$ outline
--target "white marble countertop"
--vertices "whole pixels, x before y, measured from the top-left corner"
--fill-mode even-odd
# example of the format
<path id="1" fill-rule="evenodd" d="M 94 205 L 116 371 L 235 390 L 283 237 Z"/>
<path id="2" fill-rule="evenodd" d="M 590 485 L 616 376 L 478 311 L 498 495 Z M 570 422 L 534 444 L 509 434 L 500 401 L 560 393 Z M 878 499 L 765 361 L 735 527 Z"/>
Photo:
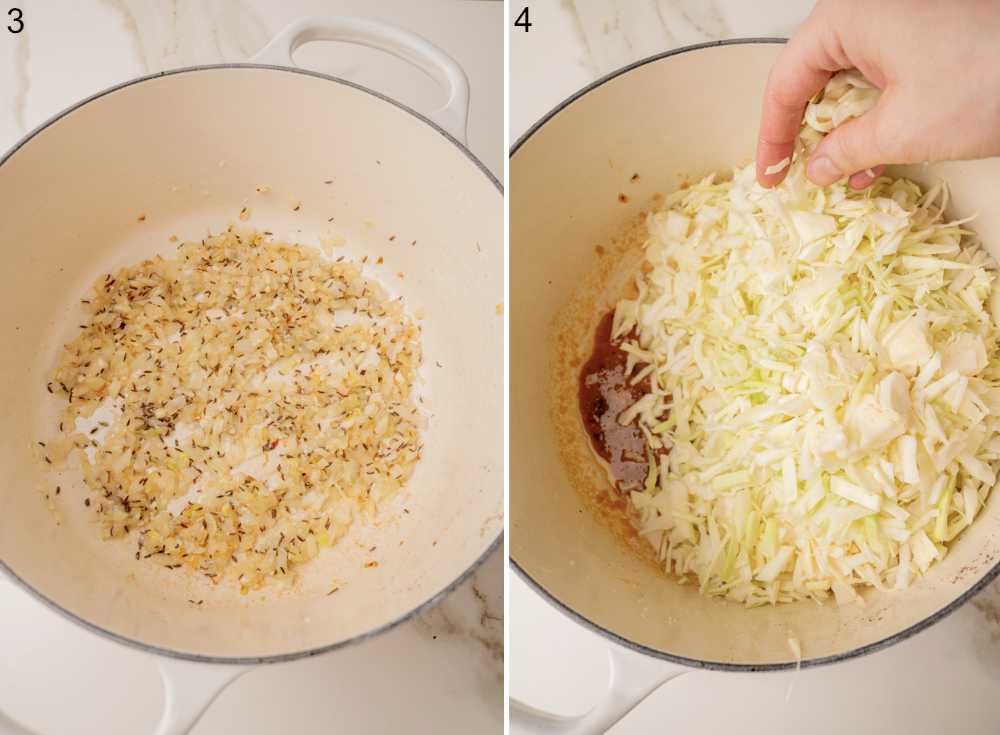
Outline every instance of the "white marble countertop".
<path id="1" fill-rule="evenodd" d="M 374 17 L 406 27 L 439 44 L 464 66 L 473 89 L 469 147 L 500 178 L 503 171 L 503 9 L 501 3 L 454 0 L 378 0 L 216 0 L 206 3 L 177 0 L 17 0 L 2 7 L 16 5 L 24 10 L 25 33 L 0 35 L 0 150 L 5 150 L 28 131 L 81 98 L 129 78 L 180 66 L 246 60 L 289 22 L 304 15 L 327 13 Z M 194 734 L 303 732 L 372 733 L 499 733 L 503 720 L 503 559 L 500 551 L 436 608 L 374 640 L 335 653 L 293 663 L 258 667 L 225 691 L 195 729 Z M 100 733 L 129 735 L 151 731 L 163 703 L 159 676 L 152 656 L 98 638 L 47 609 L 0 576 L 0 709 L 41 733 Z M 418 110 L 428 109 L 439 98 L 433 83 L 404 63 L 371 50 L 340 44 L 313 43 L 295 54 L 300 65 L 352 79 L 403 101 Z M 127 689 L 128 697 L 108 696 Z"/>
<path id="2" fill-rule="evenodd" d="M 1000 582 L 996 582 L 968 604 L 926 631 L 884 651 L 839 665 L 800 672 L 761 675 L 691 672 L 665 684 L 609 732 L 620 735 L 656 732 L 699 733 L 703 732 L 853 734 L 960 732 L 975 735 L 1000 732 L 1000 699 L 995 696 L 1000 680 Z M 512 28 L 510 36 L 510 141 L 514 141 L 543 115 L 576 90 L 633 61 L 683 45 L 733 37 L 788 36 L 808 13 L 812 2 L 797 0 L 596 0 L 513 1 L 507 10 L 511 24 L 527 3 L 533 24 L 529 32 Z M 607 688 L 608 669 L 605 640 L 564 617 L 512 573 L 508 592 L 510 696 L 546 711 L 567 715 L 585 713 Z M 511 735 L 521 732 L 512 722 Z"/>

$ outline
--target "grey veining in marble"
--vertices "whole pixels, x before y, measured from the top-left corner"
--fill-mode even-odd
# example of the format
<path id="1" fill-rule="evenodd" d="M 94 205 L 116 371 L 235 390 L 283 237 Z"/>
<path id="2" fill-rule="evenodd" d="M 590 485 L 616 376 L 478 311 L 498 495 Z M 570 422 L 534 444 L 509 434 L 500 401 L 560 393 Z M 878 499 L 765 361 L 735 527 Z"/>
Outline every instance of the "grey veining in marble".
<path id="1" fill-rule="evenodd" d="M 16 123 L 21 133 L 28 131 L 25 117 L 25 110 L 26 102 L 30 89 L 30 77 L 28 71 L 31 55 L 31 47 L 28 34 L 21 34 L 16 42 L 15 57 L 15 66 L 14 73 L 16 86 L 13 99 L 13 114 Z"/>
<path id="2" fill-rule="evenodd" d="M 145 70 L 150 72 L 197 63 L 211 63 L 244 61 L 258 51 L 269 38 L 269 33 L 253 7 L 239 0 L 214 0 L 210 3 L 193 2 L 193 0 L 167 0 L 163 2 L 151 3 L 146 0 L 101 0 L 120 15 L 124 30 L 128 33 Z"/>
<path id="3" fill-rule="evenodd" d="M 743 36 L 788 36 L 810 9 L 807 4 L 782 0 L 765 0 L 753 3 L 722 0 L 565 0 L 565 7 L 573 16 L 587 50 L 586 60 L 595 76 L 601 76 L 639 59 L 674 48 L 713 40 Z"/>

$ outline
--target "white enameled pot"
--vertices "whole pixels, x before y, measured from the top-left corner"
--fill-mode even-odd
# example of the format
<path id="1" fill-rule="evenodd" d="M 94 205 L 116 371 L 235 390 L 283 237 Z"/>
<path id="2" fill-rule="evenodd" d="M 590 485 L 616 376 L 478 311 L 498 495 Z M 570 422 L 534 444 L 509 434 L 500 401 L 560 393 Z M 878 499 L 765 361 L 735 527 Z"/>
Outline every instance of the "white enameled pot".
<path id="1" fill-rule="evenodd" d="M 592 345 L 596 323 L 613 305 L 639 262 L 634 250 L 615 248 L 613 237 L 660 193 L 670 193 L 682 183 L 753 160 L 762 91 L 781 42 L 780 38 L 714 43 L 680 49 L 639 62 L 593 84 L 553 110 L 514 146 L 510 160 L 510 490 L 509 509 L 511 562 L 526 581 L 566 615 L 612 640 L 613 690 L 581 722 L 548 724 L 562 732 L 601 733 L 661 683 L 694 667 L 757 672 L 798 666 L 789 638 L 800 642 L 803 667 L 837 662 L 891 645 L 931 625 L 970 598 L 1000 572 L 1000 501 L 995 490 L 977 521 L 952 544 L 947 557 L 907 591 L 868 591 L 864 606 L 817 605 L 810 602 L 752 609 L 700 595 L 696 587 L 676 584 L 628 545 L 626 524 L 613 513 L 598 516 L 609 480 L 592 453 L 576 404 L 577 374 Z M 943 177 L 950 183 L 955 217 L 979 213 L 973 226 L 994 256 L 1000 255 L 1000 212 L 994 203 L 1000 179 L 1000 159 L 988 159 L 895 170 L 926 184 Z"/>
<path id="2" fill-rule="evenodd" d="M 0 250 L 4 255 L 0 279 L 0 396 L 0 567 L 41 600 L 99 635 L 161 655 L 167 698 L 159 735 L 185 733 L 224 685 L 252 665 L 318 654 L 375 636 L 438 601 L 499 545 L 503 526 L 503 290 L 503 194 L 499 184 L 464 146 L 469 94 L 466 76 L 453 59 L 419 36 L 381 23 L 352 17 L 305 19 L 284 30 L 251 63 L 181 69 L 127 82 L 80 102 L 30 133 L 0 160 Z M 168 238 L 197 239 L 232 223 L 254 226 L 290 241 L 318 245 L 320 238 L 341 237 L 348 243 L 336 254 L 370 259 L 366 270 L 423 317 L 424 399 L 432 414 L 423 457 L 411 481 L 373 524 L 356 523 L 347 538 L 306 566 L 295 594 L 216 595 L 210 605 L 191 606 L 188 582 L 166 580 L 97 537 L 83 513 L 83 486 L 64 485 L 52 513 L 45 498 L 52 482 L 31 449 L 36 440 L 52 432 L 57 403 L 44 387 L 61 345 L 73 332 L 82 295 L 99 274 L 175 248 Z M 347 41 L 382 49 L 420 67 L 445 88 L 448 103 L 425 116 L 350 82 L 293 68 L 294 47 L 309 40 Z M 0 732 L 21 732 L 0 714 Z M 236 221 L 244 205 L 252 211 L 248 223 Z M 363 566 L 374 553 L 378 567 Z"/>

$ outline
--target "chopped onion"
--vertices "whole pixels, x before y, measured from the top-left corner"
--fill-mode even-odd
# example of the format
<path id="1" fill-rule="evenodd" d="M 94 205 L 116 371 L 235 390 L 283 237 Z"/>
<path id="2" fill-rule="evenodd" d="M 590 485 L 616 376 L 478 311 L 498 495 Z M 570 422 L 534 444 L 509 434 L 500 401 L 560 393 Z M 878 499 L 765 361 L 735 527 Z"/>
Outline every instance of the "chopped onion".
<path id="1" fill-rule="evenodd" d="M 273 578 L 294 578 L 296 568 L 342 537 L 356 516 L 370 514 L 408 480 L 420 456 L 423 416 L 416 407 L 414 392 L 421 360 L 419 327 L 407 316 L 399 299 L 392 299 L 353 262 L 325 260 L 318 250 L 274 242 L 262 234 L 231 229 L 220 235 L 180 245 L 174 257 L 149 259 L 98 279 L 86 301 L 86 324 L 63 351 L 50 385 L 68 400 L 61 426 L 78 452 L 74 453 L 91 494 L 86 503 L 99 520 L 103 536 L 135 543 L 135 557 L 237 584 L 244 594 Z"/>

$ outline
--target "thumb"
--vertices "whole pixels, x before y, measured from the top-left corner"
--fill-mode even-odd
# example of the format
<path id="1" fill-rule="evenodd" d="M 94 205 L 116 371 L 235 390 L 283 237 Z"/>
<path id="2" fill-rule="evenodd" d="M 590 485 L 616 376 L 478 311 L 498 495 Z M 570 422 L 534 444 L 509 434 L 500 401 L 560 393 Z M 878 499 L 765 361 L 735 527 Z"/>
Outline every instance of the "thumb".
<path id="1" fill-rule="evenodd" d="M 807 163 L 807 176 L 814 184 L 826 186 L 857 172 L 872 168 L 883 163 L 902 163 L 898 158 L 898 151 L 887 150 L 885 136 L 881 134 L 880 125 L 883 129 L 887 106 L 883 99 L 877 106 L 860 116 L 844 122 L 828 134 L 819 144 Z"/>

